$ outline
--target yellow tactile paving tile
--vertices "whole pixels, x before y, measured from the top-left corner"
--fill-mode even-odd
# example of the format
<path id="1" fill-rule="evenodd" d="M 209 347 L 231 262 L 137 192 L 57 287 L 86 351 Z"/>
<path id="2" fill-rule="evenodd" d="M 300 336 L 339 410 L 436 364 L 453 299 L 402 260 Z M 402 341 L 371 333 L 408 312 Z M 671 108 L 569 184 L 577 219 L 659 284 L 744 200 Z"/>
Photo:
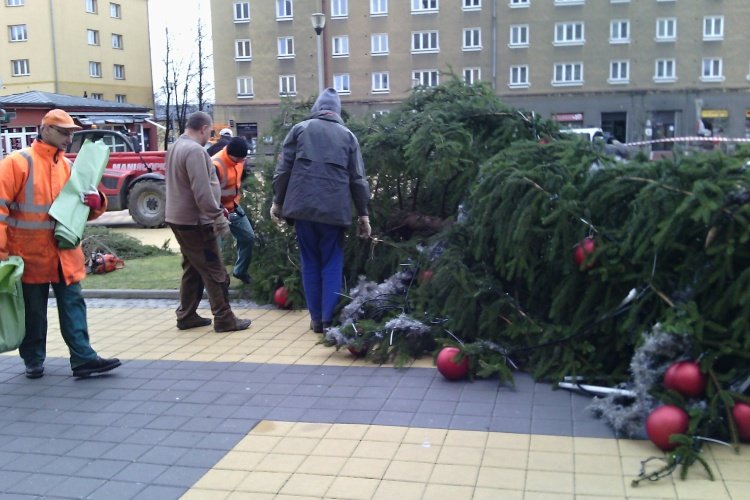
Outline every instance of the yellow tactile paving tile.
<path id="1" fill-rule="evenodd" d="M 158 360 L 261 363 L 348 366 L 377 366 L 366 360 L 355 357 L 345 349 L 339 350 L 319 344 L 322 336 L 309 330 L 310 317 L 306 311 L 292 311 L 269 309 L 250 309 L 234 308 L 235 313 L 240 317 L 253 319 L 250 329 L 241 332 L 215 333 L 211 326 L 182 331 L 177 329 L 174 314 L 165 314 L 164 309 L 136 308 L 89 308 L 88 312 L 89 330 L 93 347 L 104 356 L 135 360 Z M 47 355 L 51 357 L 68 357 L 68 351 L 59 334 L 59 326 L 55 308 L 50 308 L 48 313 L 49 327 Z M 422 367 L 435 366 L 430 356 L 412 362 L 409 366 Z M 210 311 L 198 310 L 203 317 L 211 317 Z"/>
<path id="2" fill-rule="evenodd" d="M 363 425 L 262 421 L 184 495 L 184 499 L 238 498 L 389 499 L 493 499 L 554 500 L 565 499 L 654 499 L 739 500 L 747 498 L 750 487 L 750 446 L 743 446 L 740 456 L 718 446 L 709 446 L 706 454 L 716 475 L 716 481 L 711 481 L 697 468 L 691 469 L 687 482 L 673 476 L 635 487 L 629 483 L 638 474 L 641 459 L 656 454 L 652 444 L 644 441 L 530 435 Z"/>

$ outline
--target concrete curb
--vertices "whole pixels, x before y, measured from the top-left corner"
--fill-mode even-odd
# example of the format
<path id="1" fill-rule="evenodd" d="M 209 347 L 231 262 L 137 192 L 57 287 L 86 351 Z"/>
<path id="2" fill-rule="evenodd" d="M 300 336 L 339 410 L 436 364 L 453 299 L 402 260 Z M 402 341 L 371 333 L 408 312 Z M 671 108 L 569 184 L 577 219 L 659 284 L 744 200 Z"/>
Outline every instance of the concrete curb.
<path id="1" fill-rule="evenodd" d="M 127 289 L 83 289 L 82 291 L 84 298 L 101 298 L 124 299 L 156 299 L 179 300 L 179 291 L 175 290 Z M 239 294 L 236 291 L 230 290 L 229 294 L 230 298 L 237 299 Z M 208 298 L 204 290 L 203 298 Z"/>

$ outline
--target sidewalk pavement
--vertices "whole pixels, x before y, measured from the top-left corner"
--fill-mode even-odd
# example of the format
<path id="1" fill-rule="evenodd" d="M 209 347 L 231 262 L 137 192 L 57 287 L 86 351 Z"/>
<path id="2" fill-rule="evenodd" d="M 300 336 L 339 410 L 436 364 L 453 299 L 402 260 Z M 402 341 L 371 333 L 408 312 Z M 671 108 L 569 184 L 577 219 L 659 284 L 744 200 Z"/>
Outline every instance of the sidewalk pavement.
<path id="1" fill-rule="evenodd" d="M 449 382 L 436 372 L 431 359 L 418 359 L 405 369 L 376 365 L 317 343 L 321 336 L 310 332 L 307 312 L 261 309 L 235 302 L 237 315 L 254 319 L 249 331 L 216 334 L 210 326 L 181 332 L 175 328 L 175 300 L 87 299 L 92 344 L 105 357 L 121 357 L 124 365 L 106 375 L 73 380 L 51 300 L 48 356 L 44 378 L 27 380 L 17 353 L 0 354 L 0 484 L 1 498 L 186 499 L 242 498 L 253 499 L 550 499 L 668 498 L 717 500 L 749 498 L 750 447 L 745 445 L 738 456 L 723 446 L 709 446 L 704 454 L 717 478 L 711 482 L 700 466 L 693 466 L 686 481 L 670 477 L 634 488 L 630 484 L 646 457 L 661 455 L 649 441 L 617 439 L 604 423 L 585 411 L 590 398 L 535 382 L 526 374 L 516 374 L 515 388 L 489 380 Z M 204 306 L 200 314 L 211 317 Z"/>

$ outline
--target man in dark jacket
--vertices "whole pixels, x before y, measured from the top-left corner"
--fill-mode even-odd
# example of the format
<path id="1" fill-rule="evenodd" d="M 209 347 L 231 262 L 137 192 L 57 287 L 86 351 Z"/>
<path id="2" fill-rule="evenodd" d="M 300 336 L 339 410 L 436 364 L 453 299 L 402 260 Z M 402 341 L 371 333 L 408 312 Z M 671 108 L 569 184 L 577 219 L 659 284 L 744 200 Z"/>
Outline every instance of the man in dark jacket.
<path id="1" fill-rule="evenodd" d="M 343 234 L 352 222 L 352 200 L 358 216 L 358 235 L 362 238 L 369 238 L 371 234 L 367 207 L 370 195 L 358 140 L 340 119 L 341 103 L 336 89 L 328 88 L 321 93 L 313 106 L 310 118 L 295 125 L 285 138 L 273 180 L 274 197 L 270 214 L 272 219 L 280 223 L 283 218 L 294 220 L 301 256 L 303 284 L 306 300 L 311 317 L 311 328 L 320 334 L 331 324 L 334 309 L 339 298 L 343 275 Z"/>
<path id="2" fill-rule="evenodd" d="M 221 129 L 219 134 L 220 136 L 218 140 L 214 144 L 210 145 L 207 149 L 208 155 L 212 157 L 223 149 L 228 145 L 231 140 L 233 136 L 232 130 L 228 128 Z"/>

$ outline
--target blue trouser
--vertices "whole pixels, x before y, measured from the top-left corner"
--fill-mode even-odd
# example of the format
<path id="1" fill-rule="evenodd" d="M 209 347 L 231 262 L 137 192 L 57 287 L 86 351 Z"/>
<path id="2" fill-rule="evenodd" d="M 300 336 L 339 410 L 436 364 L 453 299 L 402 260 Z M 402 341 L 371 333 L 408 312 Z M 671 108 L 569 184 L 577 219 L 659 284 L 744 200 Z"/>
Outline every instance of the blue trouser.
<path id="1" fill-rule="evenodd" d="M 233 274 L 241 276 L 246 275 L 251 261 L 255 236 L 254 231 L 250 222 L 243 209 L 238 205 L 236 209 L 229 214 L 230 230 L 237 243 L 237 259 L 234 265 Z"/>
<path id="2" fill-rule="evenodd" d="M 75 368 L 89 361 L 96 359 L 97 355 L 90 344 L 86 316 L 86 307 L 81 291 L 80 283 L 66 285 L 62 277 L 60 283 L 51 283 L 56 298 L 61 334 L 69 349 L 71 367 Z M 42 364 L 46 359 L 47 317 L 47 309 L 49 294 L 49 284 L 27 284 L 22 284 L 25 307 L 25 321 L 26 333 L 23 341 L 19 347 L 19 353 L 27 366 Z"/>
<path id="3" fill-rule="evenodd" d="M 343 276 L 343 249 L 342 245 L 343 227 L 302 220 L 295 220 L 296 233 L 301 255 L 302 277 L 306 301 L 312 321 L 332 322 L 333 313 L 340 296 L 341 287 Z"/>

